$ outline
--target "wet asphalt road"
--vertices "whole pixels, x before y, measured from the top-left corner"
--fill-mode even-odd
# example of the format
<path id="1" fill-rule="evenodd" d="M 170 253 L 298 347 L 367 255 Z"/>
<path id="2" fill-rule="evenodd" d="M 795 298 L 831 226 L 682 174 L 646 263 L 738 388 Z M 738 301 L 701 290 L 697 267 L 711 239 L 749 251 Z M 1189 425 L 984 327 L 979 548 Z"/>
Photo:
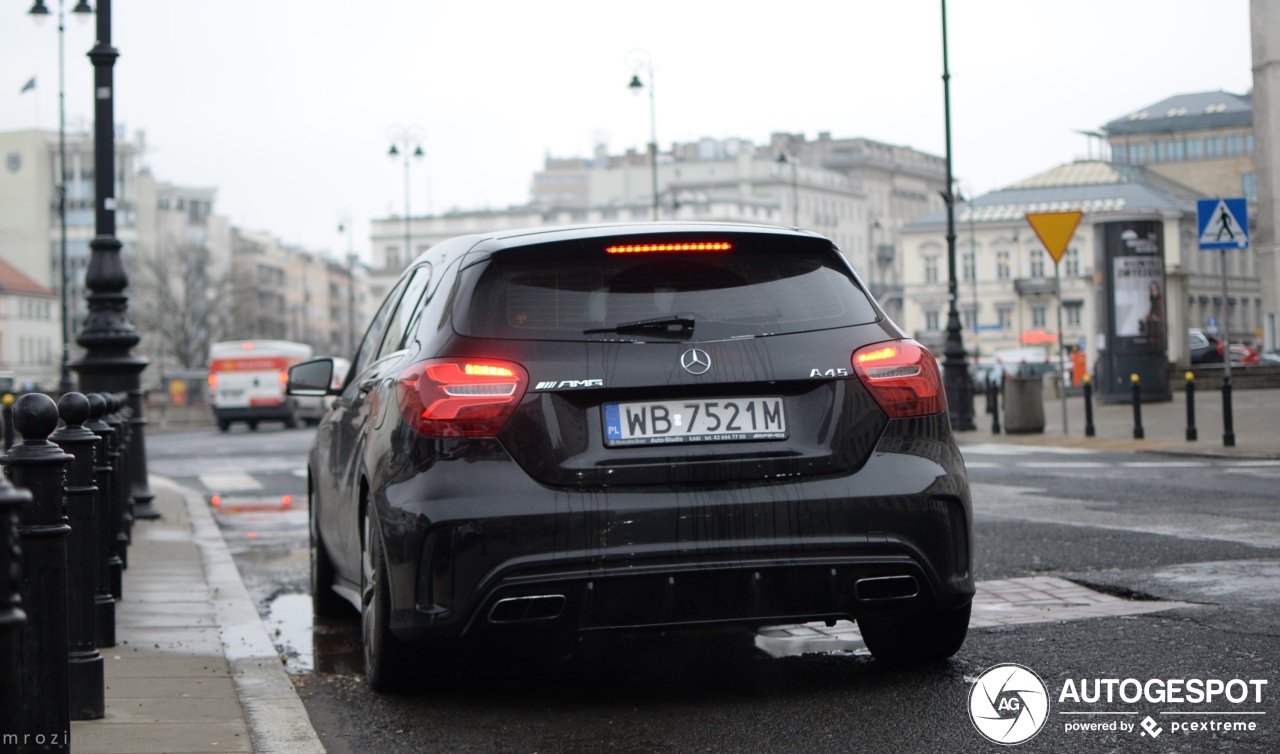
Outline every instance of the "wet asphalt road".
<path id="1" fill-rule="evenodd" d="M 217 515 L 247 584 L 276 635 L 316 729 L 330 752 L 674 752 L 993 751 L 1002 748 L 978 735 L 967 712 L 973 680 L 991 666 L 1014 661 L 1043 677 L 1053 705 L 1040 735 L 1013 749 L 1030 752 L 1187 751 L 1280 752 L 1280 505 L 1280 464 L 1250 464 L 1144 455 L 973 447 L 965 450 L 975 493 L 975 548 L 979 581 L 1053 575 L 1131 600 L 1178 600 L 1191 606 L 1154 613 L 974 629 L 960 653 L 949 663 L 920 668 L 890 668 L 859 652 L 772 658 L 742 640 L 655 643 L 613 642 L 566 648 L 506 647 L 429 666 L 421 693 L 399 696 L 374 695 L 359 676 L 357 620 L 307 626 L 305 478 L 299 475 L 311 431 L 280 431 L 269 425 L 258 431 L 164 433 L 151 443 L 151 471 L 214 494 L 207 482 L 260 486 L 223 495 L 257 509 Z M 1152 703 L 1082 705 L 1058 702 L 1064 682 L 1098 678 L 1267 679 L 1262 704 L 1189 706 Z M 1066 725 L 1084 720 L 1136 724 L 1148 716 L 1159 729 L 1154 740 L 1136 726 L 1125 732 L 1066 732 Z M 1216 720 L 1255 722 L 1254 732 L 1172 732 L 1172 723 Z M 294 509 L 270 508 L 286 493 L 299 501 Z M 1124 712 L 1124 716 L 1072 716 L 1082 710 Z M 1187 712 L 1255 712 L 1216 718 Z"/>

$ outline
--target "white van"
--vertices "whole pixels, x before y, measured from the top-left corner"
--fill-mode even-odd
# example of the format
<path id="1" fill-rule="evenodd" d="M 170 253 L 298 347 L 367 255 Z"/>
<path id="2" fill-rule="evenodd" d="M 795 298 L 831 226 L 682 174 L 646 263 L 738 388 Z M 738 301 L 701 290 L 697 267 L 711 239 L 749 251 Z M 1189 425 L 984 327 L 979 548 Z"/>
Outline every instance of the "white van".
<path id="1" fill-rule="evenodd" d="M 309 400 L 318 404 L 320 400 L 292 397 L 285 394 L 288 367 L 312 358 L 313 349 L 307 344 L 278 340 L 245 340 L 213 343 L 210 350 L 208 384 L 210 402 L 218 428 L 225 433 L 233 422 L 244 421 L 251 430 L 256 430 L 260 421 L 281 421 L 289 428 L 296 428 L 304 413 L 318 422 L 324 408 L 304 405 Z"/>

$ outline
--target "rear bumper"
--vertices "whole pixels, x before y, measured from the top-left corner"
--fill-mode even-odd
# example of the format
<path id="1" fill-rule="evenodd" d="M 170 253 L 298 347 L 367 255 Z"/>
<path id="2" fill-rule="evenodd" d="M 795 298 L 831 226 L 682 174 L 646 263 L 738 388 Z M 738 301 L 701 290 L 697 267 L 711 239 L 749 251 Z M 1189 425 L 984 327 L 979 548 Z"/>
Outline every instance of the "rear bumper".
<path id="1" fill-rule="evenodd" d="M 470 441 L 467 452 L 450 452 L 443 440 L 427 462 L 375 496 L 391 581 L 393 630 L 404 639 L 441 643 L 506 635 L 562 636 L 580 632 L 736 625 L 745 627 L 823 619 L 849 619 L 872 613 L 942 610 L 961 607 L 973 598 L 970 499 L 962 461 L 948 435 L 922 440 L 918 425 L 897 435 L 891 425 L 874 453 L 858 471 L 848 475 L 688 488 L 665 486 L 569 490 L 538 485 L 493 441 Z"/>

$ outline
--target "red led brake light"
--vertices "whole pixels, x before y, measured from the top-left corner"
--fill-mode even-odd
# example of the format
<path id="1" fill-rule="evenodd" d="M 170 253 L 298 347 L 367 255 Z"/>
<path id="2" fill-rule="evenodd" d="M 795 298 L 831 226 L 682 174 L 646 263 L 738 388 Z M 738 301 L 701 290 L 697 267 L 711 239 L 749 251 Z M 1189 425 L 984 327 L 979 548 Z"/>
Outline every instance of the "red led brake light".
<path id="1" fill-rule="evenodd" d="M 606 247 L 605 251 L 609 254 L 680 252 L 714 252 L 727 251 L 732 248 L 732 244 L 728 242 L 684 242 L 680 243 L 661 243 L 618 245 Z"/>
<path id="2" fill-rule="evenodd" d="M 519 364 L 496 360 L 456 359 L 434 359 L 413 364 L 402 372 L 399 381 L 399 402 L 402 415 L 416 433 L 431 437 L 493 437 L 499 433 L 523 396 L 528 383 L 527 373 Z"/>
<path id="3" fill-rule="evenodd" d="M 858 349 L 851 358 L 854 371 L 880 406 L 890 418 L 933 415 L 946 409 L 946 397 L 937 363 L 931 353 L 917 342 L 910 340 L 900 340 L 874 344 Z"/>

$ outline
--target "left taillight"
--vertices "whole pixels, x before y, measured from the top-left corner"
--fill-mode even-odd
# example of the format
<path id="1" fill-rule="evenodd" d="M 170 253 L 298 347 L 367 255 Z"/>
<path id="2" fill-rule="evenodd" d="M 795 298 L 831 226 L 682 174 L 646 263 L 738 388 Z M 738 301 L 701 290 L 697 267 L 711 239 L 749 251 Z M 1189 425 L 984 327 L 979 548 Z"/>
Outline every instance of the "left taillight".
<path id="1" fill-rule="evenodd" d="M 506 361 L 483 359 L 434 359 L 413 364 L 402 372 L 398 381 L 398 397 L 401 414 L 415 432 L 428 437 L 494 437 L 500 432 L 524 395 L 528 382 L 527 372 L 518 364 Z"/>
<path id="2" fill-rule="evenodd" d="M 936 414 L 946 409 L 946 397 L 938 365 L 931 353 L 917 342 L 910 340 L 897 340 L 878 343 L 860 348 L 852 355 L 852 365 L 857 375 L 872 396 L 891 419 Z"/>
<path id="3" fill-rule="evenodd" d="M 288 371 L 280 371 L 278 374 L 278 380 L 281 388 L 286 388 L 288 381 Z"/>

